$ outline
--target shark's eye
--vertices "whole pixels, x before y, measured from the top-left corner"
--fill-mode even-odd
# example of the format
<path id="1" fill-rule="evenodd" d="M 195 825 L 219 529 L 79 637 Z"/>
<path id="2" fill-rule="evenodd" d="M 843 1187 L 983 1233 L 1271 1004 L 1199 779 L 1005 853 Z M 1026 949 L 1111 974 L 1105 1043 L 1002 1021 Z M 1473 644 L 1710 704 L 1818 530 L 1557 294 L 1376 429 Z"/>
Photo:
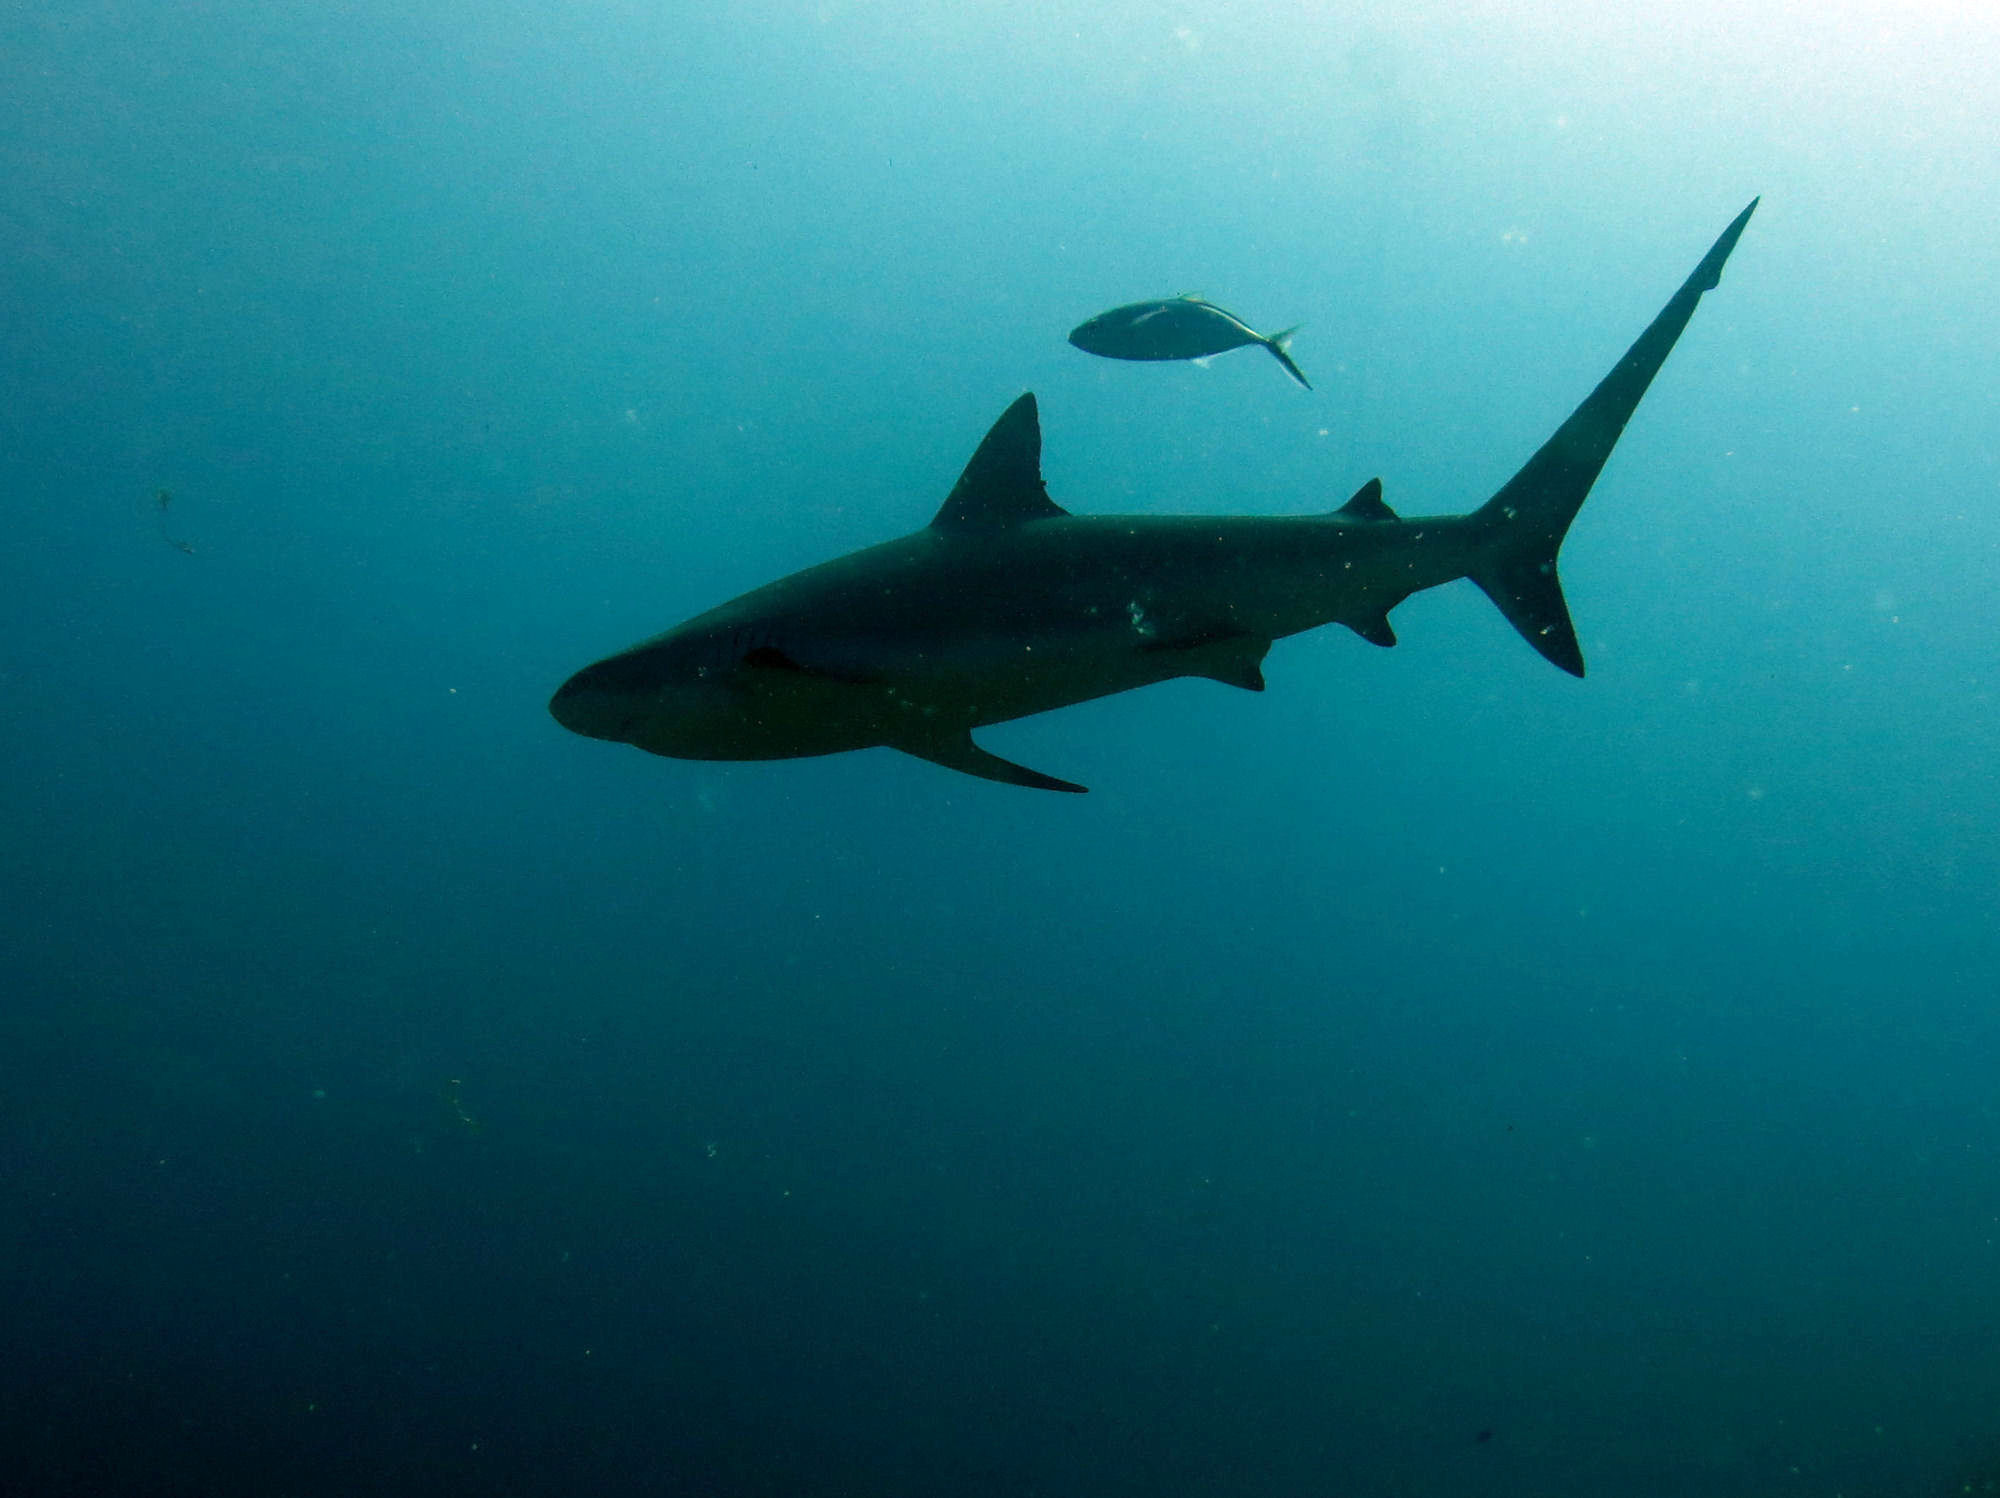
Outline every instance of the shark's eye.
<path id="1" fill-rule="evenodd" d="M 765 645 L 747 652 L 742 658 L 743 664 L 763 669 L 771 669 L 797 672 L 803 669 L 797 663 L 776 647 Z"/>

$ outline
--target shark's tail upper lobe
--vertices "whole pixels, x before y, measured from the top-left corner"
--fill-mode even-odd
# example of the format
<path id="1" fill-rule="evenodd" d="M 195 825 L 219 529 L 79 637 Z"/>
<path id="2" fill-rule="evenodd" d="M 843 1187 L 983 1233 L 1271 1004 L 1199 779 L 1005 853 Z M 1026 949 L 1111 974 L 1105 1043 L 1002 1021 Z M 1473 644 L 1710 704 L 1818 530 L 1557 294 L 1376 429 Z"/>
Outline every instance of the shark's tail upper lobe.
<path id="1" fill-rule="evenodd" d="M 1758 203 L 1754 199 L 1719 237 L 1702 262 L 1604 380 L 1518 473 L 1471 518 L 1480 531 L 1480 556 L 1470 574 L 1522 636 L 1549 661 L 1576 676 L 1584 675 L 1584 663 L 1556 570 L 1557 554 L 1567 531 L 1635 409 L 1689 321 L 1703 292 L 1718 286 L 1721 270 Z"/>

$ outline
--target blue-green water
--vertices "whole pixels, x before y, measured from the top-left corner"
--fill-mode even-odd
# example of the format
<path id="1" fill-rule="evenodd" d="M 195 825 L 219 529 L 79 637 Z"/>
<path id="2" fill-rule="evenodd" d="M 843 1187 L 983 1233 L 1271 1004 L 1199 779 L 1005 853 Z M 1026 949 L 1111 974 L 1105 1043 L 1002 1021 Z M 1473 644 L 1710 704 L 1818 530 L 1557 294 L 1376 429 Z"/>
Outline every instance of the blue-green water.
<path id="1" fill-rule="evenodd" d="M 275 6 L 25 5 L 0 15 L 0 983 L 0 1491 L 30 1493 L 929 1495 L 1942 1494 L 2000 1449 L 2000 799 L 1993 768 L 2000 536 L 1994 22 L 1933 7 L 1693 7 L 1627 20 L 1582 8 L 871 4 Z M 1094 790 L 1063 798 L 972 781 L 886 750 L 777 765 L 681 764 L 564 734 L 543 705 L 568 672 L 764 580 L 922 525 L 1003 406 L 1038 392 L 1051 494 L 1077 512 L 1324 512 L 1377 473 L 1404 514 L 1481 502 L 1589 390 L 1754 193 L 1765 204 L 1627 433 L 1563 553 L 1590 679 L 1553 671 L 1464 583 L 1407 602 L 1390 652 L 1333 629 L 1279 644 L 1263 697 L 1185 681 L 985 732 L 993 749 Z M 1254 349 L 1201 368 L 1088 359 L 1063 334 L 1105 306 L 1195 290 L 1268 330 L 1296 322 L 1309 395 Z"/>

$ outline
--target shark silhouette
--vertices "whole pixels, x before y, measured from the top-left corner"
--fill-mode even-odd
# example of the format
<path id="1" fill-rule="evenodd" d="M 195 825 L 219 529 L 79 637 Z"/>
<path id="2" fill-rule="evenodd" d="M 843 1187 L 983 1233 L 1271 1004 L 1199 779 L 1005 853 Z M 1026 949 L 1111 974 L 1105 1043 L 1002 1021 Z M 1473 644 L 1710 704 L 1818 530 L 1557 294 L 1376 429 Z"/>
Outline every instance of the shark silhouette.
<path id="1" fill-rule="evenodd" d="M 830 561 L 764 586 L 575 674 L 552 697 L 551 714 L 570 730 L 676 758 L 742 760 L 804 757 L 885 745 L 978 778 L 1071 793 L 1085 788 L 1002 759 L 974 743 L 973 729 L 1180 677 L 1204 677 L 1249 690 L 1263 690 L 1262 662 L 1275 639 L 1338 622 L 1380 647 L 1396 644 L 1388 614 L 1412 593 L 1469 577 L 1541 656 L 1577 677 L 1585 668 L 1555 567 L 1560 543 L 1644 393 L 1727 260 L 1758 203 L 1753 199 L 1598 387 L 1490 501 L 1465 515 L 1398 518 L 1373 479 L 1335 513 L 1298 517 L 1074 516 L 1049 499 L 1040 471 L 1041 432 L 1033 394 L 1022 395 L 993 425 L 930 525 L 914 534 Z"/>

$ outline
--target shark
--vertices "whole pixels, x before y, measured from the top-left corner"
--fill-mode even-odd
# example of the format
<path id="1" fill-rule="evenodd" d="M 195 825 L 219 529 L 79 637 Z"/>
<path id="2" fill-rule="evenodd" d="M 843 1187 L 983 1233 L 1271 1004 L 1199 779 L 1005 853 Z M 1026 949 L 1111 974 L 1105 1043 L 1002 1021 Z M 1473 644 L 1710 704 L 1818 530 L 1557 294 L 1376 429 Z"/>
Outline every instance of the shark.
<path id="1" fill-rule="evenodd" d="M 1487 502 L 1463 514 L 1399 517 L 1373 478 L 1334 512 L 1299 516 L 1074 515 L 1049 497 L 1041 471 L 1041 426 L 1034 394 L 1020 395 L 993 424 L 929 524 L 914 533 L 828 561 L 760 587 L 571 675 L 548 704 L 555 721 L 578 734 L 684 760 L 774 760 L 886 747 L 989 782 L 1074 794 L 1086 788 L 1002 758 L 973 740 L 980 728 L 1177 678 L 1200 677 L 1252 692 L 1264 690 L 1263 661 L 1276 640 L 1334 623 L 1375 646 L 1396 644 L 1390 613 L 1411 594 L 1469 578 L 1543 659 L 1580 678 L 1585 664 L 1556 570 L 1561 543 L 1635 410 L 1759 205 L 1754 199 L 1726 228 L 1678 290 L 1586 399 Z"/>

